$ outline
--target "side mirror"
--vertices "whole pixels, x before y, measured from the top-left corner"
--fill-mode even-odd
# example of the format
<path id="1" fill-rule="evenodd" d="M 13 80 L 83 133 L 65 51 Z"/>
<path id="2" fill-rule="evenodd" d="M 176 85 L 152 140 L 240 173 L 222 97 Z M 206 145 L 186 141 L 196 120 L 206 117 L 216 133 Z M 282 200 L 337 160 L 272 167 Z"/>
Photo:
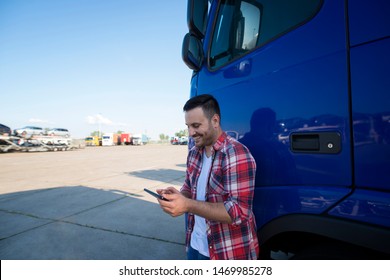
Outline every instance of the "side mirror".
<path id="1" fill-rule="evenodd" d="M 188 33 L 184 37 L 183 41 L 182 50 L 182 58 L 185 64 L 191 69 L 195 71 L 198 71 L 201 67 L 203 63 L 204 56 L 203 51 L 203 47 L 201 42 L 195 35 Z"/>
<path id="2" fill-rule="evenodd" d="M 187 9 L 187 19 L 188 27 L 190 31 L 201 39 L 204 38 L 207 23 L 208 5 L 208 0 L 188 0 Z"/>

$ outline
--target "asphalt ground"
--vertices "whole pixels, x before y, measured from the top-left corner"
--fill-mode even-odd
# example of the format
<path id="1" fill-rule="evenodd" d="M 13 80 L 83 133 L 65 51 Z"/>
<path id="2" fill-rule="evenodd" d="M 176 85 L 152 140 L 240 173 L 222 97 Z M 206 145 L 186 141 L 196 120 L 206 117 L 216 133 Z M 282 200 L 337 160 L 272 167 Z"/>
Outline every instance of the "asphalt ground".
<path id="1" fill-rule="evenodd" d="M 179 189 L 184 181 L 187 146 L 175 146 L 167 144 L 149 144 L 144 146 L 89 147 L 72 151 L 52 152 L 26 152 L 0 153 L 0 259 L 7 260 L 181 260 L 186 258 L 184 245 L 185 237 L 185 226 L 184 217 L 172 218 L 161 210 L 155 198 L 143 191 L 144 187 L 152 190 L 173 186 Z"/>

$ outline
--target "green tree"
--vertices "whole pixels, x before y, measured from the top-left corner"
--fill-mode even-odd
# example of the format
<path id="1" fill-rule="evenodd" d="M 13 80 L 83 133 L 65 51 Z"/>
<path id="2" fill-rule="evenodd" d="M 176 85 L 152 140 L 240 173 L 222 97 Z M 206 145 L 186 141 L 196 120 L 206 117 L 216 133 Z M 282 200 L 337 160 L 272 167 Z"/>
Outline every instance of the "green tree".
<path id="1" fill-rule="evenodd" d="M 94 131 L 90 133 L 90 136 L 101 136 L 105 133 L 104 132 Z"/>
<path id="2" fill-rule="evenodd" d="M 169 136 L 162 133 L 159 135 L 159 137 L 161 141 L 165 141 L 169 139 Z"/>
<path id="3" fill-rule="evenodd" d="M 180 131 L 175 133 L 175 136 L 180 137 L 184 136 L 188 136 L 188 130 L 186 129 L 182 130 L 180 130 Z"/>

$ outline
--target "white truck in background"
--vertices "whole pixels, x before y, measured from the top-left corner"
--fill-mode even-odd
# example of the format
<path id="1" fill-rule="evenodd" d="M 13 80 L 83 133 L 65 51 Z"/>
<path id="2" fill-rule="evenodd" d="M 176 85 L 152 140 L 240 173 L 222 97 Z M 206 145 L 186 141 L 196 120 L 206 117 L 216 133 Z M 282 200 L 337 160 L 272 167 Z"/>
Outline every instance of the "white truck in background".
<path id="1" fill-rule="evenodd" d="M 147 136 L 144 134 L 134 134 L 132 140 L 132 144 L 135 145 L 143 145 L 147 144 L 149 140 Z"/>

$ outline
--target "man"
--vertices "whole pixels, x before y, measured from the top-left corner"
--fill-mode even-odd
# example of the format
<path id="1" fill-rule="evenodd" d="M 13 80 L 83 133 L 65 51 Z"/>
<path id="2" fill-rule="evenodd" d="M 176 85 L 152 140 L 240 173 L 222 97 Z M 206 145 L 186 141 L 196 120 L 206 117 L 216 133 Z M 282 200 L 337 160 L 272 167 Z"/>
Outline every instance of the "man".
<path id="1" fill-rule="evenodd" d="M 210 95 L 200 95 L 187 101 L 183 109 L 185 113 L 185 121 L 195 145 L 188 153 L 186 178 L 180 192 L 172 187 L 162 190 L 156 190 L 169 201 L 159 200 L 162 210 L 174 217 L 188 213 L 186 242 L 188 259 L 256 259 L 259 252 L 255 221 L 252 209 L 256 164 L 248 149 L 243 145 L 226 134 L 222 129 L 220 125 L 221 114 L 217 100 Z"/>

